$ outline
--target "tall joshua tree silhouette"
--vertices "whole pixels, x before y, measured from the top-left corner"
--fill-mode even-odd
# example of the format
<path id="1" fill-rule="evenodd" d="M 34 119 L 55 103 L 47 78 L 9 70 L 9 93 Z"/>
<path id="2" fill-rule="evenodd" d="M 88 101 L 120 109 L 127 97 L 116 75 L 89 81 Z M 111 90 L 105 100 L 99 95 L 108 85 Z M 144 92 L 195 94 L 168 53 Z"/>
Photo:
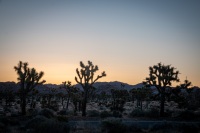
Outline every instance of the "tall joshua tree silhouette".
<path id="1" fill-rule="evenodd" d="M 106 76 L 106 74 L 104 70 L 101 74 L 102 75 L 98 75 L 95 79 L 94 76 L 95 72 L 99 70 L 97 65 L 94 66 L 92 62 L 90 61 L 88 61 L 88 65 L 85 65 L 81 60 L 80 65 L 81 69 L 79 70 L 77 67 L 76 72 L 78 76 L 77 78 L 75 75 L 75 81 L 82 86 L 83 90 L 83 94 L 82 109 L 82 116 L 86 116 L 86 107 L 88 100 L 89 94 L 93 84 L 98 80 L 101 78 Z"/>
<path id="2" fill-rule="evenodd" d="M 19 96 L 20 96 L 21 104 L 21 111 L 22 115 L 26 115 L 26 100 L 29 92 L 30 92 L 38 85 L 42 84 L 46 82 L 45 80 L 40 81 L 44 74 L 44 72 L 40 72 L 38 73 L 35 68 L 30 68 L 28 67 L 28 63 L 26 62 L 24 63 L 21 61 L 20 60 L 17 66 L 14 66 L 14 70 L 17 72 L 18 78 L 17 78 L 20 83 Z"/>
<path id="3" fill-rule="evenodd" d="M 69 101 L 71 97 L 73 86 L 72 86 L 70 81 L 65 82 L 67 81 L 63 82 L 61 83 L 63 83 L 63 87 L 67 92 L 68 97 L 67 98 L 67 104 L 66 109 L 68 109 L 69 103 Z"/>
<path id="4" fill-rule="evenodd" d="M 149 68 L 149 77 L 147 77 L 145 82 L 144 82 L 146 85 L 155 86 L 157 89 L 159 93 L 160 97 L 160 116 L 164 116 L 164 106 L 166 94 L 166 88 L 171 86 L 173 81 L 178 82 L 179 82 L 179 78 L 178 77 L 179 71 L 175 71 L 176 68 L 172 67 L 170 66 L 172 65 L 166 65 L 159 63 L 157 65 L 151 66 Z"/>

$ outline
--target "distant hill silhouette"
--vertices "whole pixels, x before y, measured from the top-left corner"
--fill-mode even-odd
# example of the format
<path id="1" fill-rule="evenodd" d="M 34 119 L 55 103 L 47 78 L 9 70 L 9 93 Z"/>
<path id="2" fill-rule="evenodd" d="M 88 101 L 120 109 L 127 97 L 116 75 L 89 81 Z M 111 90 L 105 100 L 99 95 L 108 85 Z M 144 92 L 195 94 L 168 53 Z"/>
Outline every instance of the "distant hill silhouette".
<path id="1" fill-rule="evenodd" d="M 93 85 L 96 89 L 96 93 L 101 93 L 103 91 L 109 94 L 110 94 L 110 90 L 113 89 L 121 90 L 122 89 L 129 91 L 132 89 L 137 88 L 142 88 L 144 86 L 143 83 L 139 83 L 134 85 L 129 85 L 129 84 L 117 81 L 114 81 L 110 82 L 97 82 Z M 57 93 L 63 92 L 66 93 L 66 91 L 62 87 L 61 85 L 51 84 L 43 84 L 45 85 L 40 85 L 35 88 L 39 91 L 39 93 L 45 94 L 50 93 L 51 93 L 51 89 L 55 89 L 57 90 L 56 94 Z M 17 90 L 21 87 L 20 86 L 18 83 L 12 82 L 0 82 L 0 91 L 9 87 L 9 89 L 13 89 L 14 92 L 19 91 Z M 154 94 L 157 94 L 157 90 L 153 87 L 150 89 L 152 89 Z M 80 88 L 81 91 L 82 89 L 82 87 L 78 84 L 77 84 L 74 86 Z M 200 89 L 200 88 L 195 86 L 194 88 L 194 92 L 196 89 Z"/>

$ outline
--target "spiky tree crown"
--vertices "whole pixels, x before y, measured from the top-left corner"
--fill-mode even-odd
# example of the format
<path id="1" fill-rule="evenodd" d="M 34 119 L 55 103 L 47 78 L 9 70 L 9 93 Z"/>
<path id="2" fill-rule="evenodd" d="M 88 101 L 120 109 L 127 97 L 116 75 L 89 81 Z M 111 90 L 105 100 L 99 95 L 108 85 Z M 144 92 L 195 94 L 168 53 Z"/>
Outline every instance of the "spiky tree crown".
<path id="1" fill-rule="evenodd" d="M 22 61 L 19 61 L 18 66 L 14 66 L 14 70 L 17 72 L 18 76 L 18 78 L 17 78 L 20 83 L 25 85 L 27 86 L 23 88 L 27 89 L 27 91 L 29 91 L 35 87 L 36 86 L 42 84 L 46 82 L 45 80 L 40 81 L 44 74 L 44 72 L 40 72 L 38 73 L 35 68 L 30 68 L 29 69 L 28 64 L 27 62 L 23 63 Z"/>
<path id="2" fill-rule="evenodd" d="M 94 66 L 92 62 L 90 61 L 88 61 L 88 65 L 85 65 L 81 60 L 80 65 L 81 69 L 79 70 L 77 67 L 76 72 L 78 76 L 79 77 L 75 77 L 75 81 L 83 86 L 84 85 L 88 84 L 92 85 L 94 83 L 99 79 L 105 76 L 106 76 L 106 74 L 104 70 L 101 74 L 102 75 L 98 75 L 94 80 L 94 73 L 99 70 L 97 65 Z"/>
<path id="3" fill-rule="evenodd" d="M 146 78 L 146 82 L 145 83 L 150 85 L 158 87 L 162 87 L 171 86 L 172 84 L 172 82 L 179 82 L 179 78 L 178 77 L 179 71 L 176 71 L 176 68 L 172 67 L 170 66 L 172 65 L 166 65 L 159 63 L 157 64 L 159 65 L 154 65 L 152 68 L 150 65 L 149 69 L 149 73 L 150 71 L 149 77 Z"/>

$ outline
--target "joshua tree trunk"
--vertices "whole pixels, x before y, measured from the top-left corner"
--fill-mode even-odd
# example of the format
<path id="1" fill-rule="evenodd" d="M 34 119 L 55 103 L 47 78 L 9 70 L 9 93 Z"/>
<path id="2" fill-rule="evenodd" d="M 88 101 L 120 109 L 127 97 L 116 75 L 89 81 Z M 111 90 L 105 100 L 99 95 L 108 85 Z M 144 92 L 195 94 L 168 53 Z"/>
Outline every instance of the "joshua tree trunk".
<path id="1" fill-rule="evenodd" d="M 160 107 L 160 116 L 163 117 L 164 117 L 164 109 L 165 97 L 165 93 L 161 93 Z"/>
<path id="2" fill-rule="evenodd" d="M 70 97 L 70 94 L 69 97 L 67 99 L 67 104 L 66 108 L 68 109 Z"/>
<path id="3" fill-rule="evenodd" d="M 23 96 L 21 98 L 21 109 L 22 115 L 26 115 L 26 98 L 27 97 Z"/>
<path id="4" fill-rule="evenodd" d="M 87 98 L 88 96 L 87 95 L 88 91 L 85 91 L 84 96 L 84 98 L 82 104 L 82 116 L 86 116 L 86 112 Z"/>

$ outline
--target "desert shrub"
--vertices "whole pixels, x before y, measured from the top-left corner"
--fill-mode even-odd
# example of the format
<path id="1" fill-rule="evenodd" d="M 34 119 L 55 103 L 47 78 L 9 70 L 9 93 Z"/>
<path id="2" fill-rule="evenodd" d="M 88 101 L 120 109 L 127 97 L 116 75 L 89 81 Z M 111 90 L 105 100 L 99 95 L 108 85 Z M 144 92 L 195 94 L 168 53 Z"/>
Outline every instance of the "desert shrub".
<path id="1" fill-rule="evenodd" d="M 61 122 L 68 122 L 68 118 L 64 116 L 57 116 L 56 119 Z"/>
<path id="2" fill-rule="evenodd" d="M 25 126 L 25 129 L 31 133 L 68 133 L 70 129 L 69 130 L 69 126 L 67 122 L 68 122 L 67 119 L 59 117 L 56 118 L 58 119 L 47 119 L 46 117 L 42 116 L 36 116 L 36 117 L 28 121 Z"/>
<path id="3" fill-rule="evenodd" d="M 59 109 L 58 105 L 50 105 L 52 106 L 48 106 L 48 108 L 54 111 L 58 111 Z"/>
<path id="4" fill-rule="evenodd" d="M 77 116 L 77 112 L 76 112 L 72 110 L 67 110 L 66 114 L 67 112 L 67 115 L 72 116 Z"/>
<path id="5" fill-rule="evenodd" d="M 50 109 L 44 108 L 46 109 L 41 110 L 39 113 L 39 115 L 45 116 L 47 118 L 52 118 L 56 115 L 54 115 L 54 111 Z"/>
<path id="6" fill-rule="evenodd" d="M 0 123 L 1 123 L 7 126 L 7 125 L 16 126 L 14 125 L 19 125 L 20 124 L 19 120 L 15 119 L 12 119 L 8 117 L 1 117 L 0 119 Z"/>
<path id="7" fill-rule="evenodd" d="M 145 116 L 145 112 L 144 111 L 139 109 L 137 109 L 133 110 L 130 114 L 130 117 L 141 117 Z"/>
<path id="8" fill-rule="evenodd" d="M 67 123 L 54 121 L 55 120 L 49 120 L 45 121 L 39 124 L 34 128 L 32 129 L 32 133 L 68 133 L 70 130 L 69 125 Z"/>
<path id="9" fill-rule="evenodd" d="M 102 123 L 101 127 L 102 125 L 102 132 L 111 133 L 120 133 L 128 131 L 127 130 L 127 128 L 125 124 L 124 125 L 120 119 L 112 118 L 108 118 L 110 119 L 107 119 L 103 121 L 102 121 L 101 125 Z"/>
<path id="10" fill-rule="evenodd" d="M 40 112 L 36 109 L 31 109 L 27 110 L 27 115 L 30 116 L 37 116 L 39 113 Z"/>
<path id="11" fill-rule="evenodd" d="M 101 124 L 102 128 L 102 132 L 111 133 L 123 133 L 127 131 L 127 126 L 124 124 L 123 124 L 121 119 L 113 118 L 109 118 L 104 120 L 103 120 Z"/>
<path id="12" fill-rule="evenodd" d="M 142 132 L 142 128 L 137 124 L 135 123 L 131 125 L 128 127 L 129 132 L 133 133 L 132 132 L 134 133 L 135 132 Z"/>
<path id="13" fill-rule="evenodd" d="M 68 114 L 67 110 L 63 110 L 65 109 L 61 110 L 56 114 L 61 115 L 68 115 Z"/>
<path id="14" fill-rule="evenodd" d="M 111 113 L 107 111 L 104 111 L 100 113 L 100 117 L 103 118 L 111 117 L 113 115 Z"/>
<path id="15" fill-rule="evenodd" d="M 118 111 L 113 111 L 113 112 L 112 116 L 115 117 L 121 118 L 122 117 L 122 113 Z"/>
<path id="16" fill-rule="evenodd" d="M 165 122 L 163 123 L 157 123 L 150 126 L 150 131 L 154 132 L 158 131 L 167 132 L 172 132 L 170 131 L 174 130 L 174 124 L 173 123 L 169 123 Z"/>
<path id="17" fill-rule="evenodd" d="M 145 116 L 145 117 L 154 118 L 158 118 L 159 116 L 159 110 L 156 108 L 151 108 L 151 109 L 144 112 Z"/>
<path id="18" fill-rule="evenodd" d="M 196 118 L 195 113 L 193 111 L 187 110 L 186 111 L 182 111 L 178 117 L 185 120 L 192 120 Z"/>
<path id="19" fill-rule="evenodd" d="M 10 128 L 1 122 L 0 123 L 0 133 L 10 133 L 11 132 Z"/>
<path id="20" fill-rule="evenodd" d="M 26 129 L 32 128 L 36 128 L 35 127 L 43 122 L 48 120 L 46 117 L 39 115 L 35 117 L 27 122 L 25 126 Z"/>
<path id="21" fill-rule="evenodd" d="M 77 113 L 71 110 L 68 110 L 64 109 L 60 111 L 56 114 L 60 115 L 64 115 L 75 116 L 77 115 Z"/>
<path id="22" fill-rule="evenodd" d="M 87 112 L 87 116 L 92 117 L 99 117 L 100 115 L 99 111 L 95 110 L 91 110 Z"/>
<path id="23" fill-rule="evenodd" d="M 5 132 L 9 132 L 8 128 L 4 123 L 0 122 L 0 131 L 1 133 Z"/>
<path id="24" fill-rule="evenodd" d="M 179 124 L 177 127 L 180 132 L 185 133 L 191 133 L 189 132 L 196 133 L 200 133 L 197 131 L 200 131 L 200 126 L 199 126 L 195 123 L 181 123 L 183 124 Z"/>

